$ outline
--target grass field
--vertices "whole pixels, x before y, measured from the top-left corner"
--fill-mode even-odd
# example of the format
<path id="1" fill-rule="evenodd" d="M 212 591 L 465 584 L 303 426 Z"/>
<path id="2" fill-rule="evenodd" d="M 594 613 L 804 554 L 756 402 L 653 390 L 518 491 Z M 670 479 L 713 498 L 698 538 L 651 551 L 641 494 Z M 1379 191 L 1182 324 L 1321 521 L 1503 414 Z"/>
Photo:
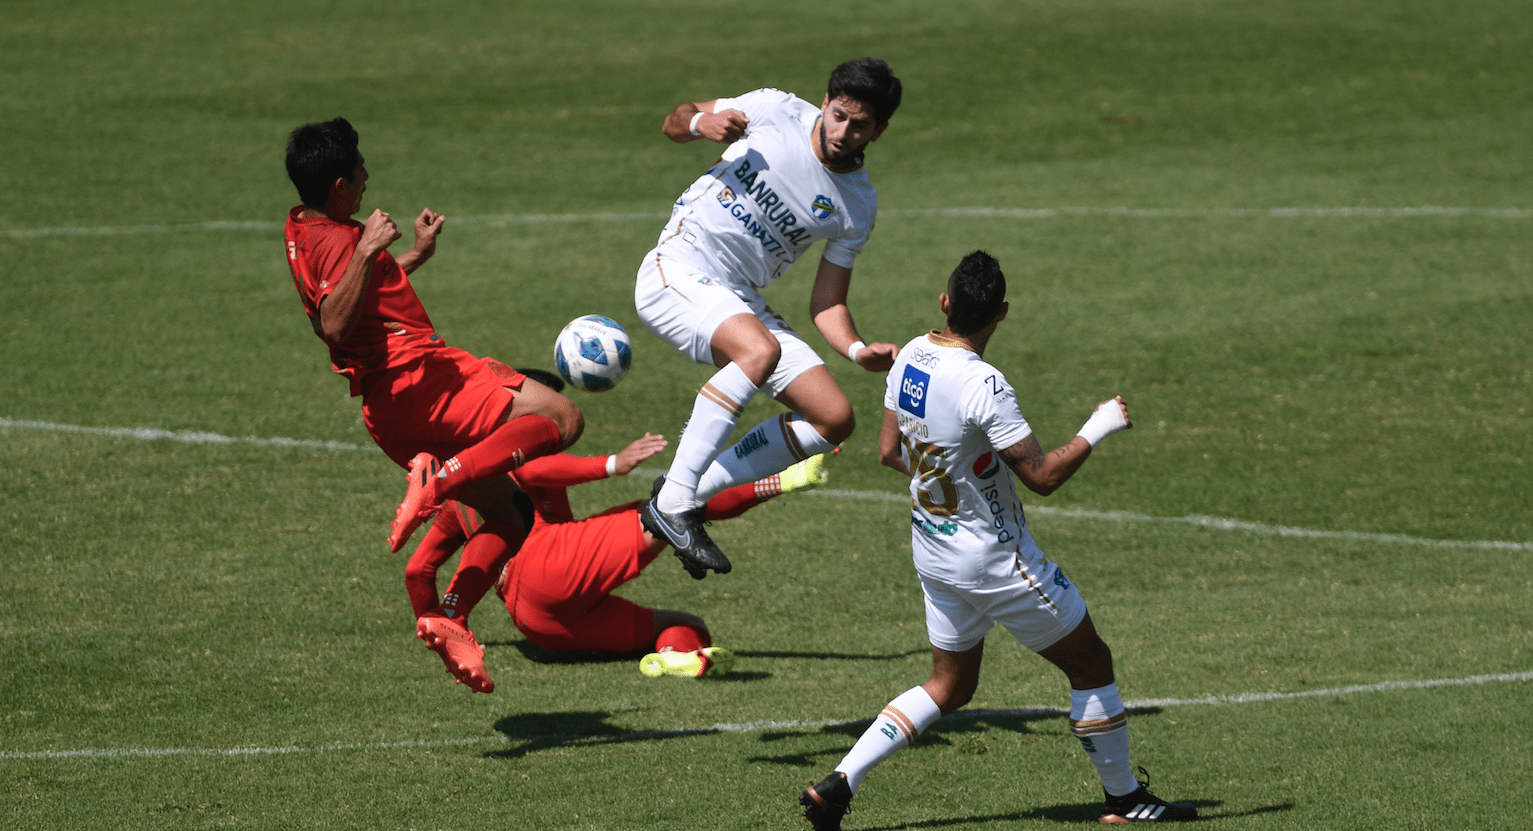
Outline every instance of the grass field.
<path id="1" fill-rule="evenodd" d="M 940 323 L 935 294 L 961 255 L 983 246 L 1007 267 L 1013 310 L 987 356 L 1009 373 L 1045 446 L 1064 442 L 1102 398 L 1125 395 L 1137 426 L 1105 443 L 1075 480 L 1033 509 L 1034 534 L 1085 591 L 1133 708 L 1134 755 L 1164 797 L 1194 801 L 1214 827 L 1246 829 L 1512 829 L 1532 826 L 1533 536 L 1533 226 L 1528 2 L 1156 0 L 1061 2 L 784 2 L 747 10 L 718 1 L 395 4 L 81 3 L 8 8 L 0 32 L 0 454 L 0 829 L 800 829 L 794 795 L 831 768 L 886 700 L 926 678 L 930 663 L 897 477 L 875 461 L 882 379 L 827 356 L 863 424 L 833 464 L 831 491 L 783 499 L 713 531 L 737 570 L 694 583 L 667 557 L 622 592 L 638 602 L 697 611 L 741 658 L 733 675 L 701 682 L 643 679 L 630 661 L 563 661 L 530 647 L 490 599 L 473 617 L 498 691 L 471 697 L 415 639 L 399 558 L 383 545 L 404 478 L 374 447 L 304 319 L 281 256 L 281 217 L 296 200 L 281 168 L 286 134 L 299 123 L 345 115 L 359 128 L 372 177 L 365 205 L 409 217 L 427 205 L 450 216 L 439 253 L 414 283 L 450 343 L 522 365 L 548 365 L 553 334 L 577 313 L 606 312 L 635 332 L 635 370 L 616 392 L 578 398 L 590 425 L 577 451 L 606 454 L 647 430 L 676 435 L 704 373 L 643 332 L 630 305 L 632 276 L 674 198 L 717 148 L 670 145 L 657 127 L 673 105 L 774 85 L 817 101 L 833 64 L 866 53 L 887 58 L 906 83 L 906 102 L 869 157 L 882 213 L 853 285 L 852 307 L 864 335 L 899 342 Z M 995 632 L 977 699 L 869 776 L 845 825 L 850 830 L 1052 828 L 1094 819 L 1101 792 L 1057 709 L 1069 704 L 1059 673 Z M 647 475 L 577 489 L 576 510 L 592 510 L 648 492 Z M 810 268 L 771 287 L 773 304 L 805 331 Z M 757 401 L 746 424 L 776 411 Z"/>

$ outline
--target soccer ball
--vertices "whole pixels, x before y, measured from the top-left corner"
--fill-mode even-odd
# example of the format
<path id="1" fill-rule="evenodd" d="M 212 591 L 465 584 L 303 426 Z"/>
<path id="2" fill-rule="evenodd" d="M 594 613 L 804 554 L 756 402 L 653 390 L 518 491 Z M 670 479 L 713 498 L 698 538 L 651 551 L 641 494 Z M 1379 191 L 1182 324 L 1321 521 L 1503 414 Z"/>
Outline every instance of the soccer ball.
<path id="1" fill-rule="evenodd" d="M 571 385 L 586 392 L 601 392 L 613 388 L 625 375 L 631 364 L 632 354 L 629 336 L 621 325 L 609 317 L 593 314 L 577 318 L 564 327 L 556 339 L 554 353 L 556 367 L 561 376 Z"/>

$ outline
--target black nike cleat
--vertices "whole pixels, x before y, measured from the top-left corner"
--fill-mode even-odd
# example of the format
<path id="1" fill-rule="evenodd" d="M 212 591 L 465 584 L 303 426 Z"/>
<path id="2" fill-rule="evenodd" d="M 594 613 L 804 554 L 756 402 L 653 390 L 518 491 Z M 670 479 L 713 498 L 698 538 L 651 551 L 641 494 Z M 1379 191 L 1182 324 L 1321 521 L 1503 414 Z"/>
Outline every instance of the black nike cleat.
<path id="1" fill-rule="evenodd" d="M 669 542 L 693 579 L 703 579 L 709 569 L 721 574 L 731 572 L 732 564 L 712 540 L 704 528 L 701 508 L 679 513 L 666 513 L 659 510 L 653 498 L 639 506 L 639 515 L 643 526 L 654 536 Z"/>

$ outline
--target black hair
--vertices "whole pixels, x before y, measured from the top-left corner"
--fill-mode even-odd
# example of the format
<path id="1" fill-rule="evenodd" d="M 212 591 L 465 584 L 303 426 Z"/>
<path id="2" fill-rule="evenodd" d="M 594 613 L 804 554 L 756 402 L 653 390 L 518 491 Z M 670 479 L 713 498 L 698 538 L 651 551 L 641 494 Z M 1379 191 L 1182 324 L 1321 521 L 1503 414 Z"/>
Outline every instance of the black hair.
<path id="1" fill-rule="evenodd" d="M 880 59 L 865 57 L 842 63 L 833 70 L 829 79 L 827 94 L 831 101 L 844 96 L 872 108 L 876 125 L 887 123 L 898 108 L 902 95 L 902 85 L 888 64 Z"/>
<path id="2" fill-rule="evenodd" d="M 983 250 L 977 250 L 965 256 L 948 280 L 948 292 L 950 303 L 947 324 L 949 330 L 960 335 L 974 334 L 991 323 L 1000 312 L 1005 301 L 1006 281 L 997 260 Z"/>
<path id="3" fill-rule="evenodd" d="M 306 124 L 293 130 L 286 149 L 286 167 L 289 178 L 295 186 L 304 205 L 315 208 L 322 208 L 328 199 L 331 186 L 338 177 L 351 182 L 361 157 L 358 133 L 345 118 L 337 118 L 330 121 Z"/>
<path id="4" fill-rule="evenodd" d="M 531 379 L 557 392 L 562 392 L 566 383 L 555 373 L 539 369 L 518 368 L 517 371 Z"/>

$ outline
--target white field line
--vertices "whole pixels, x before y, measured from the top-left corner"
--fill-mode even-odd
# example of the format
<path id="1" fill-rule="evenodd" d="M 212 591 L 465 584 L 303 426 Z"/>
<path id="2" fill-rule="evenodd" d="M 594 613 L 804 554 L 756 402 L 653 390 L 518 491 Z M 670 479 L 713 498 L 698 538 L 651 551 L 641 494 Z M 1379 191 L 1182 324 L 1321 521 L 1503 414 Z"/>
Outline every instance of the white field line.
<path id="1" fill-rule="evenodd" d="M 52 759 L 107 759 L 194 756 L 238 757 L 328 753 L 338 751 L 365 751 L 472 746 L 485 744 L 502 745 L 524 742 L 554 741 L 600 744 L 649 739 L 725 733 L 750 733 L 771 730 L 811 730 L 865 724 L 867 719 L 848 721 L 824 720 L 785 720 L 714 724 L 706 727 L 618 732 L 609 734 L 553 734 L 534 736 L 487 736 L 453 739 L 429 739 L 386 742 L 222 748 L 111 748 L 29 751 L 0 751 L 0 761 Z M 1417 681 L 1400 681 L 1293 692 L 1250 693 L 1185 699 L 1163 698 L 1124 702 L 1129 710 L 1163 709 L 1176 707 L 1262 704 L 1310 698 L 1351 696 L 1452 687 L 1478 686 L 1493 683 L 1533 681 L 1533 671 Z M 1065 717 L 1069 710 L 1052 707 L 1034 707 L 1018 709 L 961 711 L 946 718 L 950 720 L 1007 717 Z"/>
<path id="2" fill-rule="evenodd" d="M 977 206 L 924 209 L 887 209 L 879 213 L 886 217 L 987 217 L 1029 219 L 1081 216 L 1116 216 L 1138 218 L 1398 218 L 1475 217 L 1515 219 L 1533 218 L 1533 208 L 1497 208 L 1425 205 L 1402 207 L 1313 207 L 1221 208 L 1052 207 L 1034 208 Z M 245 231 L 280 232 L 284 224 L 274 221 L 213 221 L 201 223 L 0 229 L 0 237 L 23 238 L 112 235 L 204 231 Z M 670 214 L 658 212 L 600 212 L 556 214 L 513 214 L 449 217 L 451 223 L 486 224 L 521 224 L 630 221 L 663 222 Z"/>
<path id="3" fill-rule="evenodd" d="M 1209 529 L 1280 537 L 1341 540 L 1386 545 L 1403 545 L 1432 548 L 1502 551 L 1533 551 L 1533 542 L 1490 540 L 1447 540 L 1395 534 L 1329 530 L 1266 524 L 1235 519 L 1196 515 L 1180 517 L 1160 517 L 1129 511 L 1106 511 L 1083 509 L 1066 509 L 1032 505 L 1027 508 L 1032 515 L 1084 520 L 1191 525 Z M 379 452 L 376 446 L 336 441 L 324 441 L 283 438 L 232 437 L 201 431 L 173 431 L 155 428 L 126 428 L 81 426 L 39 421 L 0 418 L 0 429 L 25 429 L 87 434 L 146 441 L 160 440 L 193 444 L 245 445 L 308 450 L 351 452 Z M 827 488 L 808 492 L 811 496 L 893 502 L 906 502 L 910 497 L 906 492 L 850 490 Z M 661 474 L 663 470 L 641 467 L 633 474 L 646 479 Z"/>
<path id="4" fill-rule="evenodd" d="M 316 450 L 345 451 L 379 451 L 375 446 L 345 442 L 290 439 L 284 438 L 240 438 L 199 431 L 173 431 L 156 428 L 127 428 L 82 426 L 30 420 L 16 420 L 0 417 L 0 429 L 25 429 L 98 435 L 147 441 L 162 440 L 192 444 L 235 444 Z"/>

